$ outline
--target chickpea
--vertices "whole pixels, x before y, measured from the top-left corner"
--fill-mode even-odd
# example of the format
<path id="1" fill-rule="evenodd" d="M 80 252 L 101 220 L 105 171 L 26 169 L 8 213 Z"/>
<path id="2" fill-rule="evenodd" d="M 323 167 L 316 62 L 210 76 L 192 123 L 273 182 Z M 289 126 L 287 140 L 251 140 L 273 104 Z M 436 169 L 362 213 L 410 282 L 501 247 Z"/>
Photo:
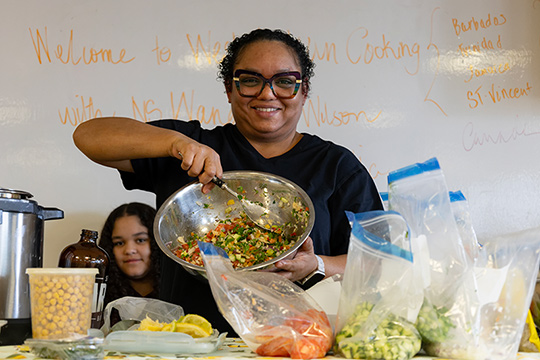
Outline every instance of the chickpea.
<path id="1" fill-rule="evenodd" d="M 91 272 L 87 275 L 60 274 L 42 274 L 38 271 L 30 272 L 30 285 L 32 320 L 32 325 L 34 337 L 44 339 L 61 338 L 69 336 L 73 333 L 85 334 L 90 326 L 92 296 L 95 273 Z"/>

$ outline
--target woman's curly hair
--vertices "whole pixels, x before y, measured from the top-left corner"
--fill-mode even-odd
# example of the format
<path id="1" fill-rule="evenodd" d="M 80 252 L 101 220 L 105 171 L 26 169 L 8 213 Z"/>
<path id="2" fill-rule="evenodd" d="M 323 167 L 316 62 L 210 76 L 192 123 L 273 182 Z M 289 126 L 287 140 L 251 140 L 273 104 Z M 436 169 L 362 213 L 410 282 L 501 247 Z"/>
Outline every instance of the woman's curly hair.
<path id="1" fill-rule="evenodd" d="M 150 240 L 151 256 L 151 264 L 152 268 L 150 273 L 153 278 L 153 286 L 156 293 L 159 291 L 159 284 L 161 257 L 161 251 L 155 240 L 153 229 L 153 224 L 156 214 L 156 210 L 152 207 L 146 204 L 135 202 L 121 205 L 112 211 L 106 220 L 102 230 L 99 242 L 99 246 L 107 252 L 110 258 L 109 269 L 109 281 L 108 279 L 105 301 L 105 305 L 109 302 L 128 295 L 129 287 L 129 279 L 119 268 L 114 257 L 112 235 L 115 223 L 118 218 L 126 216 L 137 216 L 140 220 L 142 225 L 148 229 L 148 233 Z"/>
<path id="2" fill-rule="evenodd" d="M 226 54 L 218 66 L 218 79 L 222 80 L 228 92 L 232 91 L 232 83 L 234 66 L 245 47 L 252 43 L 260 41 L 279 41 L 286 45 L 295 53 L 301 68 L 301 72 L 306 96 L 311 88 L 310 84 L 310 80 L 314 75 L 314 69 L 315 65 L 309 55 L 308 49 L 301 41 L 285 31 L 278 29 L 274 30 L 268 29 L 257 29 L 236 38 L 227 46 Z"/>

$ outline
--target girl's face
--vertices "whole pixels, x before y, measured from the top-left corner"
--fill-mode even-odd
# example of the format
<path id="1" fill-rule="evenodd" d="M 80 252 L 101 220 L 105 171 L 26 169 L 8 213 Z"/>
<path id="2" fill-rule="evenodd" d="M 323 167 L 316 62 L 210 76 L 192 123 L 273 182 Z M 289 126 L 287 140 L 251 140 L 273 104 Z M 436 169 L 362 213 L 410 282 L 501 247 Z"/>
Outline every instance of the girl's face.
<path id="1" fill-rule="evenodd" d="M 275 96 L 267 84 L 258 97 L 242 97 L 238 92 L 233 81 L 231 91 L 227 93 L 235 121 L 241 133 L 249 139 L 269 141 L 278 140 L 289 137 L 296 132 L 296 128 L 306 99 L 302 86 L 294 98 L 290 99 L 281 99 Z M 258 73 L 268 79 L 278 73 L 291 72 L 302 72 L 293 50 L 286 45 L 278 41 L 259 41 L 248 45 L 242 51 L 234 67 L 234 71 L 241 69 Z"/>
<path id="2" fill-rule="evenodd" d="M 150 240 L 147 227 L 143 226 L 138 216 L 132 215 L 120 217 L 116 219 L 112 233 L 113 251 L 117 265 L 122 272 L 129 278 L 133 280 L 141 279 L 148 275 L 151 269 L 151 251 Z"/>

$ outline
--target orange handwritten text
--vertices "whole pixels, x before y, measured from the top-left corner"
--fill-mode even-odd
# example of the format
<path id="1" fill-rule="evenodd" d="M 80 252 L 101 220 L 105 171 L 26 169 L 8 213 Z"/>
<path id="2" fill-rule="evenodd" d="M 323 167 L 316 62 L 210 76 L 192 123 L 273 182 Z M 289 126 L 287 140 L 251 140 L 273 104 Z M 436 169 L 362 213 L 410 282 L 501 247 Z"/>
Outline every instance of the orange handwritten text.
<path id="1" fill-rule="evenodd" d="M 156 46 L 152 51 L 156 53 L 157 63 L 159 65 L 163 62 L 167 62 L 170 60 L 171 56 L 171 52 L 169 48 L 160 46 L 158 42 L 158 38 L 156 35 Z"/>
<path id="2" fill-rule="evenodd" d="M 377 167 L 379 166 L 375 163 L 372 163 L 368 165 L 367 166 L 368 171 L 373 179 L 377 179 L 380 176 L 388 177 L 388 172 L 380 172 Z"/>
<path id="3" fill-rule="evenodd" d="M 424 99 L 424 102 L 430 102 L 436 106 L 445 116 L 449 116 L 446 113 L 436 100 L 431 97 L 431 92 L 439 74 L 440 64 L 440 52 L 438 47 L 433 41 L 433 28 L 434 24 L 435 14 L 440 8 L 438 7 L 433 10 L 431 15 L 430 34 L 430 38 L 429 43 L 427 47 L 427 50 L 433 49 L 436 54 L 436 67 L 432 81 Z"/>
<path id="4" fill-rule="evenodd" d="M 189 120 L 196 119 L 203 123 L 216 125 L 223 124 L 221 119 L 220 110 L 214 107 L 210 107 L 203 105 L 194 105 L 195 91 L 191 91 L 191 96 L 188 97 L 185 92 L 182 92 L 178 99 L 172 91 L 170 94 L 170 107 L 173 119 L 179 119 L 184 113 L 184 120 Z M 147 99 L 139 100 L 132 97 L 132 108 L 134 118 L 139 120 L 145 122 L 163 117 L 164 112 L 162 107 L 159 107 L 153 99 Z"/>
<path id="5" fill-rule="evenodd" d="M 505 101 L 515 100 L 525 96 L 529 96 L 532 88 L 528 81 L 523 87 L 509 87 L 503 88 L 499 86 L 496 88 L 494 83 L 491 84 L 491 88 L 487 91 L 482 91 L 482 84 L 474 91 L 467 91 L 467 98 L 469 102 L 469 108 L 474 109 L 485 104 L 485 100 L 489 103 L 490 100 L 493 104 L 496 104 Z"/>
<path id="6" fill-rule="evenodd" d="M 487 18 L 479 20 L 473 17 L 469 20 L 465 21 L 461 21 L 455 18 L 452 19 L 452 23 L 456 36 L 469 31 L 478 31 L 482 29 L 487 29 L 493 26 L 501 26 L 506 24 L 507 20 L 504 14 L 500 14 L 499 16 L 492 16 L 488 12 Z"/>
<path id="7" fill-rule="evenodd" d="M 132 95 L 132 107 L 134 119 L 139 119 L 144 122 L 155 119 L 162 118 L 162 110 L 155 106 L 155 102 L 153 99 L 149 99 L 140 101 L 137 101 Z M 153 116 L 148 116 L 152 114 L 156 114 Z"/>
<path id="8" fill-rule="evenodd" d="M 227 43 L 222 47 L 219 42 L 214 42 L 212 46 L 211 41 L 211 34 L 209 30 L 208 35 L 208 44 L 205 48 L 200 33 L 196 38 L 195 46 L 189 34 L 186 34 L 187 39 L 191 49 L 193 55 L 195 59 L 195 63 L 199 64 L 199 58 L 202 54 L 204 60 L 209 64 L 217 63 L 221 62 L 220 49 L 225 48 Z"/>
<path id="9" fill-rule="evenodd" d="M 352 32 L 347 39 L 346 50 L 348 60 L 353 64 L 358 64 L 362 58 L 365 64 L 369 64 L 375 61 L 387 59 L 391 59 L 399 61 L 403 59 L 413 59 L 416 65 L 414 69 L 410 70 L 404 65 L 407 74 L 413 75 L 417 73 L 419 69 L 420 59 L 420 46 L 416 42 L 410 45 L 402 42 L 394 44 L 383 35 L 380 43 L 376 43 L 366 42 L 362 50 L 363 41 L 368 37 L 368 30 L 362 26 Z"/>
<path id="10" fill-rule="evenodd" d="M 73 30 L 71 30 L 67 48 L 67 52 L 64 52 L 64 48 L 61 44 L 57 44 L 54 54 L 56 59 L 65 64 L 72 63 L 70 64 L 77 65 L 80 63 L 87 65 L 97 63 L 109 63 L 113 64 L 126 63 L 133 61 L 136 57 L 126 58 L 126 50 L 122 49 L 116 54 L 114 54 L 112 49 L 95 49 L 97 48 L 83 46 L 80 51 L 80 55 L 75 55 L 74 37 Z M 35 39 L 31 28 L 29 28 L 30 34 L 39 64 L 43 63 L 42 50 L 46 56 L 48 62 L 52 63 L 48 42 L 47 27 L 44 28 L 44 36 L 40 33 L 39 29 L 35 29 L 36 35 Z"/>
<path id="11" fill-rule="evenodd" d="M 336 57 L 336 46 L 334 42 L 329 45 L 326 41 L 322 51 L 319 50 L 319 46 L 315 43 L 311 44 L 311 40 L 312 39 L 308 38 L 307 46 L 311 50 L 312 54 L 312 61 L 316 58 L 319 60 L 326 60 L 328 62 L 330 62 L 332 58 L 335 64 L 339 64 Z"/>
<path id="12" fill-rule="evenodd" d="M 323 124 L 326 124 L 335 127 L 345 126 L 353 122 L 357 123 L 364 120 L 368 123 L 372 123 L 378 119 L 382 112 L 382 110 L 378 112 L 375 116 L 371 117 L 364 111 L 355 112 L 343 111 L 333 111 L 331 116 L 329 113 L 326 103 L 322 104 L 323 109 L 321 109 L 321 102 L 318 96 L 316 104 L 310 99 L 308 101 L 307 106 L 304 107 L 303 114 L 304 121 L 309 128 L 313 117 L 315 122 L 315 125 L 319 127 Z"/>
<path id="13" fill-rule="evenodd" d="M 517 141 L 521 137 L 536 135 L 540 135 L 540 131 L 533 131 L 527 130 L 525 124 L 522 129 L 512 128 L 505 132 L 501 131 L 492 134 L 484 132 L 478 132 L 474 129 L 474 125 L 470 122 L 464 128 L 462 139 L 463 148 L 467 151 L 472 151 L 475 147 L 487 144 L 491 144 L 495 145 L 499 144 L 508 143 L 512 141 Z"/>
<path id="14" fill-rule="evenodd" d="M 483 37 L 482 41 L 476 43 L 471 45 L 465 46 L 462 43 L 457 46 L 462 56 L 467 57 L 472 54 L 475 55 L 480 54 L 484 50 L 495 50 L 495 45 L 498 49 L 502 49 L 501 36 L 499 34 L 497 40 L 494 45 L 493 41 L 484 37 Z"/>
<path id="15" fill-rule="evenodd" d="M 495 65 L 476 68 L 473 64 L 469 66 L 470 72 L 470 77 L 464 82 L 469 82 L 474 78 L 478 78 L 487 75 L 491 75 L 502 74 L 510 70 L 510 66 L 508 62 Z"/>
<path id="16" fill-rule="evenodd" d="M 170 100 L 171 104 L 172 112 L 175 118 L 178 119 L 181 111 L 184 107 L 187 113 L 188 119 L 198 119 L 202 123 L 207 124 L 211 124 L 216 125 L 223 124 L 221 120 L 220 111 L 212 106 L 207 112 L 207 107 L 202 105 L 198 105 L 196 112 L 194 112 L 193 102 L 194 100 L 194 92 L 192 90 L 190 102 L 189 107 L 187 103 L 187 98 L 185 92 L 182 92 L 179 100 L 176 100 L 172 91 L 170 94 Z"/>
<path id="17" fill-rule="evenodd" d="M 83 96 L 76 95 L 75 97 L 80 99 L 80 107 L 66 107 L 63 112 L 63 115 L 61 110 L 58 110 L 60 121 L 63 125 L 69 124 L 75 127 L 85 121 L 95 117 L 102 117 L 103 115 L 101 109 L 94 107 L 94 103 L 92 97 L 89 97 L 86 102 Z"/>

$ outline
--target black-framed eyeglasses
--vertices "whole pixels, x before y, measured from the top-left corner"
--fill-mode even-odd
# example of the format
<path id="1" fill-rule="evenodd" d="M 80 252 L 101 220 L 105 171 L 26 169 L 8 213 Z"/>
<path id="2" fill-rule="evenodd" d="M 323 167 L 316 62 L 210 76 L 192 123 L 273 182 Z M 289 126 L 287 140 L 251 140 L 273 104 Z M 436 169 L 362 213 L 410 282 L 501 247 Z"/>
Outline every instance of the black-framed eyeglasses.
<path id="1" fill-rule="evenodd" d="M 267 83 L 268 84 L 273 93 L 277 98 L 284 99 L 290 99 L 295 97 L 302 83 L 301 74 L 295 71 L 275 74 L 269 79 L 256 72 L 240 69 L 235 71 L 233 79 L 239 94 L 244 97 L 258 97 L 262 92 Z"/>

